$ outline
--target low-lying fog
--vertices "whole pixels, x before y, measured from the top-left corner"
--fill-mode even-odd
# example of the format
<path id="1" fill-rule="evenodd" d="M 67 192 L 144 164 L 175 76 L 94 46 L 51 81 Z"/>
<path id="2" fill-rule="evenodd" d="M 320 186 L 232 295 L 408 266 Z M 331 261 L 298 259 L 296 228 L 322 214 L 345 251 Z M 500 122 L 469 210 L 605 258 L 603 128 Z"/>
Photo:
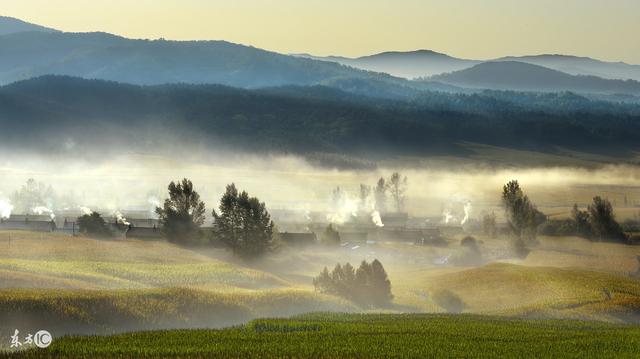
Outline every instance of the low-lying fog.
<path id="1" fill-rule="evenodd" d="M 93 162 L 77 160 L 72 157 L 49 159 L 3 154 L 0 164 L 0 201 L 6 202 L 30 178 L 53 187 L 58 203 L 42 203 L 42 206 L 67 207 L 84 207 L 105 211 L 148 210 L 151 216 L 154 206 L 165 198 L 168 182 L 185 177 L 191 179 L 207 206 L 207 212 L 216 207 L 226 185 L 233 182 L 240 188 L 261 199 L 270 210 L 284 209 L 306 211 L 328 211 L 332 191 L 338 186 L 347 193 L 347 197 L 358 198 L 360 183 L 374 186 L 379 177 L 388 177 L 395 170 L 408 177 L 406 209 L 412 216 L 439 216 L 447 208 L 460 215 L 465 204 L 472 203 L 473 216 L 498 206 L 502 185 L 512 179 L 517 179 L 525 191 L 543 212 L 556 207 L 568 208 L 575 202 L 584 206 L 596 195 L 609 198 L 615 206 L 632 208 L 640 202 L 640 167 L 610 165 L 597 169 L 563 168 L 496 168 L 468 165 L 448 167 L 445 160 L 423 168 L 381 168 L 374 170 L 339 170 L 316 167 L 301 158 L 290 156 L 239 156 L 231 157 L 212 154 L 205 160 L 196 160 L 129 154 L 108 158 L 98 158 Z M 622 216 L 634 216 L 633 212 L 620 207 Z"/>

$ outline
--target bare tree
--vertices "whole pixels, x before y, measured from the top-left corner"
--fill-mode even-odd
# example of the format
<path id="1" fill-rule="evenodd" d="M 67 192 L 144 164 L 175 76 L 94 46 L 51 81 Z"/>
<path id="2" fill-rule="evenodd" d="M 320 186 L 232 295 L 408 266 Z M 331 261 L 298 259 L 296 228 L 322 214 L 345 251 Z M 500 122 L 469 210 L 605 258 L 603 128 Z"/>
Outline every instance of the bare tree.
<path id="1" fill-rule="evenodd" d="M 397 212 L 401 212 L 404 210 L 404 206 L 406 197 L 406 193 L 408 184 L 408 180 L 406 176 L 402 177 L 398 172 L 394 172 L 391 176 L 388 182 L 389 191 L 394 202 L 395 207 Z"/>

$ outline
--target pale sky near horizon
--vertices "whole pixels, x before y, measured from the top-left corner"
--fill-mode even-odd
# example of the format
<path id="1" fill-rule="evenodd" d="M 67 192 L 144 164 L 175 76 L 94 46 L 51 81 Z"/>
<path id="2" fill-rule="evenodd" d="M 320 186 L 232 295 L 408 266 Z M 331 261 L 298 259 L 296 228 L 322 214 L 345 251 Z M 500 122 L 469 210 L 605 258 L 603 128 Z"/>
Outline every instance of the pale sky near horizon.
<path id="1" fill-rule="evenodd" d="M 169 39 L 225 40 L 284 53 L 308 53 L 319 55 L 361 56 L 391 50 L 403 51 L 419 49 L 429 49 L 462 58 L 489 59 L 503 56 L 554 53 L 593 57 L 604 60 L 640 64 L 640 0 L 347 0 L 90 0 L 0 0 L 0 15 L 15 17 L 32 23 L 72 32 L 103 31 L 132 38 Z"/>

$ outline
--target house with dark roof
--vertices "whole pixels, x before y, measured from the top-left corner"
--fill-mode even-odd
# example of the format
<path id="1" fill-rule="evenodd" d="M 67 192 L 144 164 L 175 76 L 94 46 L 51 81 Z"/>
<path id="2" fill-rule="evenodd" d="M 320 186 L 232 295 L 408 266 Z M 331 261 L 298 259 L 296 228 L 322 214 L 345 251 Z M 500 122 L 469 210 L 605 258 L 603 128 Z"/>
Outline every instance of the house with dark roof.
<path id="1" fill-rule="evenodd" d="M 284 232 L 279 234 L 281 240 L 291 246 L 304 246 L 317 244 L 317 238 L 315 233 L 296 233 Z"/>
<path id="2" fill-rule="evenodd" d="M 56 228 L 56 224 L 49 216 L 35 215 L 12 215 L 8 218 L 4 219 L 0 219 L 0 230 L 20 230 L 42 232 L 53 232 Z"/>

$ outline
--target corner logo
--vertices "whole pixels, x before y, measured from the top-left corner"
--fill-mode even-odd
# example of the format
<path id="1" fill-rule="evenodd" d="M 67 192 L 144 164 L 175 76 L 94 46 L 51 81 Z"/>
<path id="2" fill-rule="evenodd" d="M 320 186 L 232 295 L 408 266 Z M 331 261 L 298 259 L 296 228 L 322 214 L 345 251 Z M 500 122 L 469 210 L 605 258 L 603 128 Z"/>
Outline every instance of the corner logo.
<path id="1" fill-rule="evenodd" d="M 10 348 L 14 348 L 16 349 L 20 348 L 24 345 L 34 345 L 40 348 L 47 348 L 52 342 L 52 335 L 48 331 L 44 330 L 40 330 L 34 335 L 30 333 L 24 337 L 24 342 L 20 342 L 20 333 L 18 329 L 16 329 L 11 337 L 11 343 Z"/>

